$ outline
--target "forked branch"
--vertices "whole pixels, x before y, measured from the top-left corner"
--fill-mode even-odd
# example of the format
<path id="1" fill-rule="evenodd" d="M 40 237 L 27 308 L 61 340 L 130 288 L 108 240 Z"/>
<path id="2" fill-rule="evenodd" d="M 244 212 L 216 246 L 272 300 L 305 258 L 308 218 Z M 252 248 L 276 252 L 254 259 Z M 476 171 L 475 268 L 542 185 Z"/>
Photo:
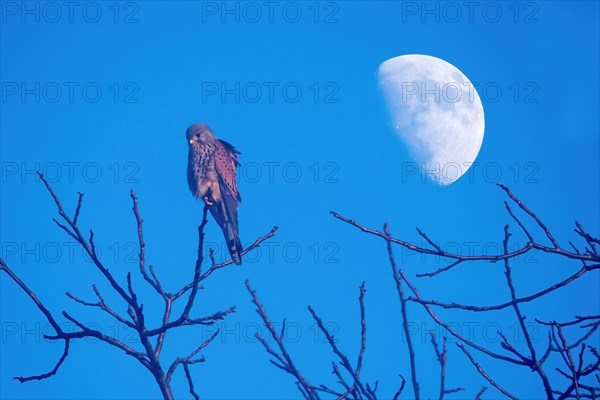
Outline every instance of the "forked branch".
<path id="1" fill-rule="evenodd" d="M 201 344 L 187 356 L 175 358 L 166 373 L 161 364 L 160 355 L 167 332 L 172 329 L 192 325 L 211 325 L 235 311 L 235 306 L 203 317 L 190 317 L 201 282 L 217 270 L 231 264 L 231 260 L 217 265 L 213 263 L 205 273 L 200 272 L 203 262 L 204 229 L 207 223 L 207 207 L 204 207 L 202 221 L 198 229 L 198 248 L 192 281 L 174 293 L 165 290 L 152 266 L 146 267 L 145 251 L 146 245 L 143 233 L 143 220 L 140 216 L 138 198 L 131 190 L 132 210 L 135 218 L 140 251 L 138 256 L 139 270 L 142 277 L 163 300 L 165 306 L 161 323 L 158 327 L 148 326 L 146 312 L 136 293 L 132 280 L 131 273 L 127 273 L 125 285 L 121 285 L 97 255 L 93 230 L 87 240 L 82 234 L 78 222 L 82 207 L 83 194 L 79 193 L 76 209 L 72 219 L 65 211 L 59 198 L 42 173 L 37 173 L 56 204 L 61 221 L 54 219 L 55 223 L 82 247 L 109 284 L 116 291 L 127 308 L 127 316 L 120 315 L 109 306 L 95 284 L 92 287 L 98 301 L 94 302 L 83 300 L 68 291 L 67 296 L 84 307 L 98 308 L 137 333 L 141 349 L 136 349 L 111 336 L 89 327 L 63 310 L 63 317 L 74 324 L 79 329 L 68 333 L 62 329 L 53 314 L 36 295 L 8 266 L 4 260 L 0 259 L 0 270 L 6 273 L 34 303 L 48 321 L 54 331 L 54 335 L 43 335 L 47 340 L 64 340 L 64 351 L 51 371 L 43 374 L 26 377 L 14 377 L 21 382 L 45 379 L 55 375 L 69 354 L 70 341 L 89 337 L 93 337 L 121 350 L 138 361 L 151 372 L 157 383 L 164 399 L 173 399 L 170 383 L 173 374 L 178 366 L 182 364 L 189 386 L 190 394 L 198 400 L 190 372 L 189 366 L 206 360 L 198 353 L 212 342 L 217 333 Z M 172 319 L 172 304 L 189 291 L 187 299 L 181 313 L 176 319 Z M 256 240 L 242 255 L 258 247 L 261 243 L 275 235 L 276 226 L 269 233 Z M 157 336 L 155 344 L 150 343 L 150 338 Z"/>

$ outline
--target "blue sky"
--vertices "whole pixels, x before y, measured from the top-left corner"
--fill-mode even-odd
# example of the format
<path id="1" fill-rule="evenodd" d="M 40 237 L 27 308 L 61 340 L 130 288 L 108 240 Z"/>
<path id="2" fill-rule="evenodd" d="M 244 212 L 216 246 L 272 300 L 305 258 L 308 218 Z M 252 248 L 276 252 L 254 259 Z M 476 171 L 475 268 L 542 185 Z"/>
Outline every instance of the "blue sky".
<path id="1" fill-rule="evenodd" d="M 239 209 L 241 242 L 249 243 L 278 225 L 280 229 L 270 245 L 247 257 L 243 266 L 221 270 L 207 281 L 194 309 L 195 316 L 236 305 L 238 311 L 221 324 L 221 335 L 204 352 L 208 362 L 191 367 L 200 396 L 211 399 L 299 397 L 291 378 L 272 366 L 253 334 L 261 326 L 243 284 L 249 278 L 274 322 L 286 318 L 299 334 L 289 339 L 290 352 L 311 383 L 335 384 L 329 368 L 334 356 L 318 335 L 306 307 L 310 303 L 337 333 L 340 346 L 354 359 L 359 345 L 358 285 L 366 280 L 368 342 L 363 373 L 370 383 L 379 378 L 382 399 L 394 395 L 399 373 L 409 377 L 408 361 L 400 324 L 399 306 L 390 273 L 384 243 L 330 217 L 332 209 L 378 230 L 387 220 L 394 235 L 420 243 L 417 226 L 441 243 L 465 251 L 472 241 L 477 251 L 498 248 L 506 222 L 514 225 L 504 210 L 504 196 L 494 183 L 505 183 L 546 222 L 562 245 L 578 239 L 572 229 L 577 219 L 592 233 L 599 234 L 599 11 L 598 2 L 483 2 L 471 12 L 461 3 L 381 2 L 282 2 L 272 9 L 263 3 L 179 2 L 83 2 L 71 9 L 61 3 L 1 1 L 1 227 L 2 257 L 58 316 L 63 309 L 102 330 L 138 346 L 133 335 L 104 316 L 75 304 L 63 294 L 68 291 L 91 301 L 93 282 L 122 310 L 100 275 L 52 220 L 56 207 L 32 171 L 45 171 L 67 209 L 74 210 L 78 191 L 86 193 L 80 223 L 84 231 L 93 228 L 104 259 L 121 282 L 130 269 L 148 310 L 163 308 L 136 273 L 135 224 L 128 190 L 138 193 L 145 231 L 148 261 L 171 291 L 191 279 L 202 206 L 190 196 L 186 182 L 187 144 L 183 134 L 190 123 L 203 122 L 242 152 L 239 185 L 244 200 Z M 486 118 L 485 137 L 473 172 L 446 188 L 405 172 L 413 160 L 393 129 L 377 81 L 377 67 L 388 58 L 412 53 L 432 55 L 448 61 L 479 85 Z M 76 342 L 58 375 L 45 381 L 20 384 L 10 377 L 40 373 L 52 367 L 62 348 L 41 338 L 47 324 L 42 315 L 5 275 L 0 275 L 0 397 L 8 399 L 77 398 L 159 398 L 159 393 L 150 375 L 138 363 L 101 343 Z M 479 263 L 433 278 L 415 280 L 424 298 L 491 305 L 509 299 L 501 265 Z M 575 315 L 600 312 L 598 271 L 524 310 L 528 318 L 567 320 Z M 518 294 L 530 294 L 577 271 L 578 264 L 538 254 L 513 265 Z M 510 335 L 524 349 L 512 311 L 484 314 L 439 312 L 466 333 L 471 325 L 473 339 L 499 350 L 496 328 Z M 437 396 L 438 366 L 427 335 L 437 327 L 419 306 L 410 304 L 423 396 Z M 454 344 L 449 346 L 448 387 L 465 387 L 466 391 L 451 398 L 471 398 L 486 384 Z M 477 360 L 521 398 L 538 398 L 543 395 L 537 378 L 525 370 L 506 369 L 475 352 Z M 184 328 L 167 337 L 165 362 L 192 349 L 215 328 Z M 397 249 L 396 256 L 409 276 L 436 268 L 437 262 Z M 211 219 L 206 237 L 223 257 L 221 233 Z M 176 397 L 188 396 L 182 370 L 172 381 Z M 536 331 L 537 347 L 543 348 L 547 332 Z M 526 240 L 513 226 L 515 246 Z M 486 398 L 500 398 L 499 392 L 489 389 Z"/>

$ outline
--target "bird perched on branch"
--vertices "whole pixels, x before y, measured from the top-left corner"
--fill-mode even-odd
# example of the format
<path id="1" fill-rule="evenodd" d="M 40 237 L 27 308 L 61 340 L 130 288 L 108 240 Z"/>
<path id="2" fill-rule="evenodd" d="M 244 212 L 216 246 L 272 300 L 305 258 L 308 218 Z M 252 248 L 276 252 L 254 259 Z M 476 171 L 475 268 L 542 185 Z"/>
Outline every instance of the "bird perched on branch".
<path id="1" fill-rule="evenodd" d="M 207 124 L 193 124 L 186 130 L 186 137 L 189 143 L 187 176 L 189 187 L 194 197 L 202 199 L 209 209 L 215 220 L 222 230 L 232 259 L 236 264 L 241 265 L 241 257 L 242 247 L 239 237 L 237 211 L 241 197 L 236 186 L 236 168 L 239 164 L 237 157 L 240 153 L 230 143 L 217 139 Z"/>

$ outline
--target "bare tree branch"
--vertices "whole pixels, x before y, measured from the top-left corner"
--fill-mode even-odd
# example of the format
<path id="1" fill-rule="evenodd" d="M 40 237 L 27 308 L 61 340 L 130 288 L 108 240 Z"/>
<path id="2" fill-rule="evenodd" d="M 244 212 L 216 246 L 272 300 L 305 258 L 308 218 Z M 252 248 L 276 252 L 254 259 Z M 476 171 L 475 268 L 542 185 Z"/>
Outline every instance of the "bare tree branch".
<path id="1" fill-rule="evenodd" d="M 509 259 L 504 259 L 505 275 L 510 292 L 514 310 L 522 332 L 525 338 L 530 354 L 529 363 L 530 361 L 530 367 L 536 371 L 542 381 L 546 395 L 549 400 L 553 399 L 552 390 L 548 378 L 537 358 L 536 352 L 531 340 L 529 333 L 525 324 L 525 318 L 522 314 L 518 304 L 516 301 L 516 293 L 512 278 L 512 270 L 510 266 Z M 503 246 L 504 255 L 508 253 L 508 242 L 511 235 L 509 232 L 509 226 L 505 224 Z"/>
<path id="2" fill-rule="evenodd" d="M 189 391 L 195 400 L 200 400 L 200 399 L 199 395 L 195 392 L 194 384 L 189 369 L 189 364 L 185 363 L 183 366 L 186 378 L 188 382 L 189 387 Z"/>
<path id="3" fill-rule="evenodd" d="M 440 365 L 440 387 L 439 400 L 443 400 L 444 396 L 447 394 L 458 393 L 456 392 L 464 391 L 464 388 L 460 388 L 446 389 L 445 383 L 446 375 L 447 348 L 447 338 L 444 336 L 443 341 L 442 350 L 440 351 L 438 344 L 435 337 L 435 334 L 432 330 L 430 333 L 431 337 L 431 341 L 438 361 Z"/>
<path id="4" fill-rule="evenodd" d="M 62 355 L 52 370 L 48 372 L 43 374 L 26 377 L 20 376 L 22 377 L 14 377 L 13 379 L 17 380 L 22 383 L 33 380 L 42 380 L 50 377 L 56 374 L 58 370 L 68 355 L 70 342 L 70 339 L 64 339 L 64 349 Z"/>
<path id="5" fill-rule="evenodd" d="M 378 381 L 372 388 L 368 383 L 364 384 L 361 380 L 361 369 L 365 352 L 367 327 L 365 317 L 365 308 L 364 301 L 366 290 L 364 281 L 360 286 L 359 301 L 361 324 L 361 342 L 356 367 L 352 366 L 348 357 L 341 351 L 332 335 L 314 309 L 310 305 L 308 308 L 320 331 L 324 334 L 328 344 L 339 359 L 339 364 L 351 379 L 351 384 L 344 378 L 337 363 L 332 362 L 332 371 L 343 388 L 343 392 L 332 389 L 325 385 L 314 386 L 309 383 L 293 363 L 283 341 L 285 330 L 285 319 L 280 334 L 276 332 L 256 294 L 247 281 L 246 284 L 247 288 L 252 297 L 252 302 L 257 306 L 257 311 L 278 347 L 279 352 L 273 349 L 259 334 L 255 335 L 265 349 L 275 360 L 268 360 L 275 366 L 296 378 L 298 389 L 306 399 L 319 399 L 319 392 L 335 395 L 338 400 L 346 399 L 350 396 L 354 399 L 360 399 L 377 400 Z M 399 390 L 398 395 L 403 391 L 405 381 L 402 376 L 402 384 Z"/>
<path id="6" fill-rule="evenodd" d="M 511 394 L 505 389 L 494 381 L 483 369 L 473 358 L 466 348 L 461 344 L 457 342 L 457 346 L 462 350 L 472 363 L 480 374 L 491 384 L 512 400 L 517 400 L 517 398 Z"/>
<path id="7" fill-rule="evenodd" d="M 534 294 L 521 298 L 516 298 L 510 301 L 498 305 L 486 306 L 477 306 L 454 303 L 445 303 L 434 300 L 426 300 L 409 297 L 408 300 L 424 304 L 432 305 L 448 309 L 460 309 L 470 311 L 481 312 L 499 310 L 513 306 L 519 303 L 529 302 L 536 299 L 544 296 L 571 283 L 582 276 L 589 271 L 600 269 L 600 264 L 594 264 L 586 267 L 582 267 L 578 272 L 559 282 L 554 284 L 547 288 Z"/>
<path id="8" fill-rule="evenodd" d="M 579 279 L 588 272 L 600 269 L 599 239 L 586 232 L 577 221 L 575 232 L 584 239 L 587 245 L 583 253 L 570 241 L 571 251 L 562 248 L 546 224 L 504 185 L 498 185 L 519 208 L 543 231 L 552 246 L 545 245 L 536 241 L 533 235 L 512 209 L 508 202 L 504 201 L 505 209 L 527 237 L 527 244 L 514 251 L 508 251 L 508 242 L 511 235 L 506 224 L 502 255 L 479 254 L 469 255 L 447 252 L 417 227 L 417 232 L 427 243 L 429 247 L 420 246 L 391 236 L 386 224 L 382 233 L 332 211 L 334 217 L 359 229 L 364 232 L 386 240 L 393 267 L 394 277 L 400 296 L 401 306 L 410 301 L 421 304 L 436 323 L 463 343 L 458 344 L 483 377 L 509 397 L 514 398 L 507 390 L 498 386 L 471 356 L 465 346 L 473 348 L 489 356 L 504 362 L 531 368 L 539 377 L 547 398 L 552 399 L 556 393 L 565 398 L 594 397 L 600 390 L 581 382 L 579 378 L 592 374 L 600 365 L 600 360 L 584 367 L 585 342 L 600 328 L 600 315 L 577 316 L 575 320 L 563 323 L 536 321 L 542 325 L 549 325 L 553 328 L 548 335 L 548 344 L 543 354 L 539 357 L 525 322 L 525 318 L 521 309 L 522 305 L 541 298 Z M 438 256 L 451 261 L 447 265 L 431 272 L 419 273 L 416 277 L 433 277 L 456 267 L 467 261 L 485 261 L 493 263 L 504 261 L 505 275 L 511 298 L 502 304 L 487 306 L 479 306 L 468 304 L 449 303 L 422 299 L 416 288 L 407 278 L 403 271 L 394 265 L 391 244 L 397 244 L 407 249 L 421 254 Z M 512 307 L 518 321 L 518 325 L 527 346 L 526 355 L 513 346 L 503 332 L 497 332 L 502 339 L 500 343 L 502 348 L 512 354 L 508 356 L 498 353 L 485 346 L 479 345 L 460 334 L 433 312 L 432 306 L 478 312 L 488 312 Z M 564 279 L 536 293 L 522 297 L 517 296 L 509 260 L 533 250 L 538 250 L 549 254 L 580 261 L 582 265 L 581 269 Z M 542 366 L 550 357 L 553 352 L 559 352 L 568 368 L 568 372 L 558 371 L 571 381 L 571 386 L 562 392 L 553 390 L 548 377 Z M 554 329 L 561 329 L 568 326 L 577 326 L 586 332 L 570 345 L 562 335 L 560 343 L 553 334 Z M 444 351 L 439 348 L 434 336 L 432 342 L 442 369 L 440 398 L 454 390 L 446 390 L 444 379 Z M 405 298 L 401 293 L 403 280 L 415 295 Z M 571 351 L 581 346 L 577 363 Z M 485 386 L 476 396 L 479 400 L 486 388 Z M 415 358 L 409 351 L 409 362 Z M 600 373 L 596 377 L 600 383 Z M 588 390 L 590 395 L 582 392 Z M 407 320 L 404 314 L 403 323 Z M 595 350 L 589 349 L 593 355 Z M 408 342 L 409 350 L 412 345 Z"/>
<path id="9" fill-rule="evenodd" d="M 334 211 L 329 211 L 334 217 L 355 227 L 366 233 L 382 238 L 387 241 L 397 244 L 417 253 L 439 256 L 443 258 L 453 259 L 460 262 L 430 274 L 423 274 L 423 276 L 433 276 L 445 271 L 464 261 L 485 261 L 496 262 L 512 258 L 525 253 L 533 249 L 539 250 L 547 253 L 560 255 L 569 258 L 586 261 L 600 262 L 600 255 L 592 252 L 584 254 L 568 251 L 560 247 L 548 229 L 534 213 L 528 208 L 504 185 L 498 185 L 506 192 L 510 199 L 514 201 L 519 207 L 535 220 L 538 225 L 542 228 L 552 243 L 553 247 L 543 245 L 531 240 L 521 248 L 514 251 L 499 255 L 488 255 L 484 254 L 472 255 L 465 255 L 443 251 L 439 246 L 435 244 L 417 228 L 417 232 L 426 239 L 433 249 L 422 247 L 403 240 L 398 239 L 379 231 L 367 227 Z M 506 207 L 508 212 L 517 222 L 527 235 L 529 239 L 531 236 L 524 226 L 514 215 L 510 207 Z"/>
<path id="10" fill-rule="evenodd" d="M 51 372 L 27 377 L 15 377 L 21 382 L 45 379 L 55 375 L 69 353 L 69 345 L 72 340 L 94 337 L 124 352 L 134 358 L 152 373 L 164 399 L 172 400 L 173 396 L 170 385 L 171 378 L 177 366 L 183 365 L 190 392 L 195 399 L 199 398 L 195 390 L 189 369 L 190 365 L 204 361 L 204 357 L 193 358 L 213 340 L 216 334 L 204 342 L 186 357 L 178 357 L 171 365 L 166 375 L 159 358 L 167 330 L 188 325 L 210 325 L 235 311 L 235 307 L 203 317 L 190 319 L 189 315 L 200 287 L 199 282 L 209 276 L 212 271 L 230 264 L 230 260 L 217 266 L 213 264 L 207 273 L 202 274 L 204 229 L 207 223 L 207 207 L 204 208 L 202 222 L 198 228 L 199 242 L 193 282 L 173 294 L 166 292 L 162 286 L 152 266 L 149 267 L 150 276 L 146 270 L 145 245 L 142 226 L 143 222 L 139 212 L 138 199 L 131 190 L 132 210 L 136 221 L 138 240 L 140 248 L 139 259 L 139 269 L 142 276 L 164 301 L 165 305 L 161 326 L 157 328 L 149 328 L 146 323 L 146 317 L 143 304 L 139 303 L 133 284 L 131 273 L 126 274 L 126 289 L 119 284 L 109 270 L 99 259 L 94 240 L 94 234 L 91 229 L 89 239 L 85 239 L 77 223 L 81 212 L 83 195 L 79 193 L 76 210 L 72 219 L 66 214 L 58 197 L 42 173 L 37 173 L 56 204 L 64 224 L 55 219 L 55 223 L 71 237 L 75 239 L 92 260 L 94 264 L 111 286 L 125 302 L 130 321 L 118 314 L 107 304 L 96 285 L 92 286 L 98 300 L 94 302 L 85 301 L 67 291 L 67 296 L 76 302 L 86 307 L 101 309 L 123 324 L 137 332 L 143 350 L 138 350 L 109 335 L 88 327 L 63 310 L 62 316 L 72 322 L 80 330 L 72 332 L 64 332 L 51 312 L 8 266 L 4 261 L 0 258 L 0 271 L 4 271 L 31 299 L 46 318 L 54 330 L 56 334 L 43 336 L 49 340 L 64 340 L 65 346 L 62 355 Z M 179 319 L 170 322 L 172 303 L 189 290 L 189 295 Z M 241 255 L 245 254 L 275 234 L 275 227 Z M 156 346 L 151 344 L 149 339 L 157 335 Z"/>
<path id="11" fill-rule="evenodd" d="M 555 249 L 560 249 L 560 246 L 544 223 L 539 219 L 535 213 L 534 213 L 509 190 L 506 186 L 501 184 L 497 184 L 501 189 L 505 191 L 508 196 L 525 212 L 532 218 L 533 218 L 538 225 L 545 233 L 548 238 L 554 246 Z"/>
<path id="12" fill-rule="evenodd" d="M 297 379 L 302 392 L 305 397 L 312 400 L 320 398 L 312 386 L 297 369 L 292 360 L 283 343 L 283 331 L 281 336 L 277 334 L 270 319 L 269 319 L 263 306 L 260 302 L 256 294 L 256 291 L 251 288 L 249 281 L 246 281 L 246 287 L 252 297 L 252 301 L 257 308 L 257 312 L 274 340 L 279 348 L 281 354 L 279 354 L 273 350 L 263 338 L 257 333 L 255 336 L 265 348 L 267 352 L 275 358 L 280 364 L 270 361 L 276 366 L 282 369 L 293 376 Z"/>
<path id="13" fill-rule="evenodd" d="M 401 307 L 402 323 L 408 349 L 409 353 L 409 358 L 411 373 L 411 378 L 415 400 L 420 400 L 420 392 L 419 383 L 417 378 L 415 354 L 410 333 L 408 316 L 407 315 L 406 299 L 402 285 L 402 281 L 398 273 L 398 269 L 396 265 L 391 244 L 391 241 L 387 240 L 387 249 L 391 267 L 392 269 L 392 274 L 398 294 Z M 387 222 L 384 226 L 384 231 L 387 237 L 390 237 L 389 228 Z"/>
<path id="14" fill-rule="evenodd" d="M 108 306 L 95 285 L 93 285 L 93 289 L 95 293 L 99 300 L 98 302 L 94 303 L 84 301 L 76 297 L 76 296 L 69 292 L 66 293 L 67 296 L 72 299 L 76 302 L 81 304 L 85 306 L 93 307 L 97 307 L 101 309 L 106 312 L 120 322 L 126 325 L 130 328 L 135 329 L 135 325 L 129 321 L 119 315 L 115 312 Z"/>
<path id="15" fill-rule="evenodd" d="M 480 391 L 476 394 L 475 399 L 476 400 L 481 400 L 483 394 L 487 389 L 487 387 L 483 386 Z"/>
<path id="16" fill-rule="evenodd" d="M 397 400 L 402 393 L 404 389 L 406 383 L 406 379 L 401 375 L 399 375 L 401 379 L 401 383 L 399 388 L 395 394 L 393 398 L 393 400 Z"/>

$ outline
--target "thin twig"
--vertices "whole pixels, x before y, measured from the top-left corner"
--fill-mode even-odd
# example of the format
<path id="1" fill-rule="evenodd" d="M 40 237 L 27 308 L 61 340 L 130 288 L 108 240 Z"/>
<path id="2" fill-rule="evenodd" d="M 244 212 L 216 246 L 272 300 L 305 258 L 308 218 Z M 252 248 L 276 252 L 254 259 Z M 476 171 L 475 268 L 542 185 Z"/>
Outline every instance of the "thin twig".
<path id="1" fill-rule="evenodd" d="M 516 292 L 512 279 L 512 268 L 511 270 L 509 259 L 505 259 L 504 261 L 506 281 L 510 291 L 511 299 L 513 303 L 513 308 L 530 352 L 530 367 L 536 371 L 542 381 L 546 395 L 549 400 L 553 400 L 552 389 L 547 376 L 541 365 L 537 359 L 537 355 L 525 323 L 525 318 L 522 314 L 516 299 L 517 299 Z M 505 224 L 503 246 L 504 255 L 508 253 L 508 243 L 511 235 L 509 231 L 509 226 Z"/>
<path id="2" fill-rule="evenodd" d="M 402 324 L 409 353 L 409 358 L 411 373 L 411 378 L 415 400 L 420 400 L 420 389 L 417 377 L 415 354 L 410 333 L 409 324 L 409 320 L 407 314 L 407 302 L 402 285 L 402 281 L 398 272 L 392 249 L 391 241 L 387 240 L 387 248 L 388 256 L 392 270 L 392 274 L 398 294 L 401 306 Z M 386 237 L 390 237 L 389 227 L 387 223 L 384 226 L 384 230 Z"/>
<path id="3" fill-rule="evenodd" d="M 263 305 L 260 302 L 255 291 L 250 285 L 249 281 L 246 281 L 246 287 L 252 298 L 252 301 L 257 308 L 257 312 L 263 321 L 271 336 L 276 342 L 281 354 L 279 354 L 273 350 L 263 338 L 257 333 L 255 336 L 263 345 L 269 354 L 276 358 L 281 364 L 271 361 L 275 365 L 292 375 L 297 379 L 304 395 L 311 400 L 318 400 L 319 398 L 313 387 L 304 377 L 295 366 L 283 343 L 283 337 L 278 335 L 274 328 L 272 323 L 268 317 Z"/>
<path id="4" fill-rule="evenodd" d="M 512 400 L 519 400 L 511 394 L 505 389 L 494 381 L 483 369 L 473 358 L 466 348 L 461 343 L 457 343 L 457 346 L 462 350 L 472 363 L 480 374 L 491 384 Z"/>

